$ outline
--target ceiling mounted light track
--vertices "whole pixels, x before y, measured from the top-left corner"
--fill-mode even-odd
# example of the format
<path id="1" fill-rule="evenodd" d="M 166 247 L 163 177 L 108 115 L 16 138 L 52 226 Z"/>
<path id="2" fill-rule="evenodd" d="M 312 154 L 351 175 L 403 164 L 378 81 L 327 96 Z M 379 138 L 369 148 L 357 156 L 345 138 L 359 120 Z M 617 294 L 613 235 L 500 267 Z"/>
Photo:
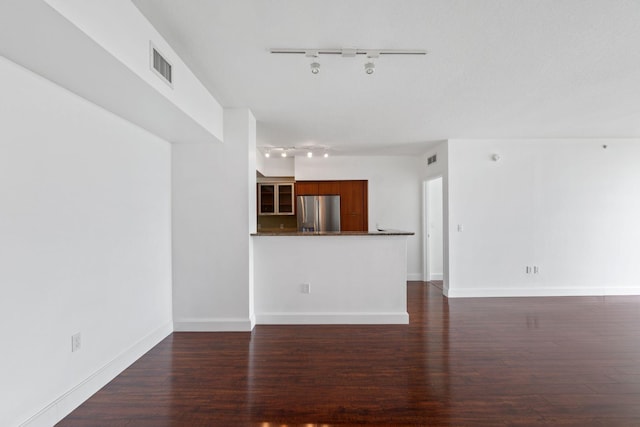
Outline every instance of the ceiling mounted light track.
<path id="1" fill-rule="evenodd" d="M 315 75 L 319 74 L 320 70 L 319 55 L 339 55 L 345 58 L 353 58 L 362 55 L 366 56 L 367 61 L 364 65 L 366 75 L 372 75 L 375 71 L 374 59 L 378 59 L 382 55 L 426 55 L 428 51 L 424 50 L 396 49 L 372 49 L 340 48 L 316 49 L 308 48 L 273 48 L 268 51 L 273 54 L 302 54 L 313 61 L 310 63 L 311 73 Z"/>
<path id="2" fill-rule="evenodd" d="M 312 56 L 309 54 L 316 54 L 312 57 L 317 57 L 320 55 L 340 55 L 344 57 L 354 57 L 358 55 L 366 55 L 369 57 L 377 57 L 380 55 L 425 55 L 429 52 L 425 50 L 401 49 L 368 49 L 346 48 L 329 48 L 325 49 L 307 48 L 272 48 L 268 51 L 273 54 L 302 54 L 308 56 Z"/>
<path id="3" fill-rule="evenodd" d="M 315 154 L 322 154 L 323 158 L 328 158 L 330 149 L 325 146 L 315 146 L 317 145 L 310 146 L 306 145 L 303 146 L 272 147 L 274 146 L 267 147 L 258 147 L 259 151 L 261 151 L 266 158 L 269 158 L 278 154 L 283 158 L 303 156 L 306 155 L 307 158 L 313 158 Z"/>

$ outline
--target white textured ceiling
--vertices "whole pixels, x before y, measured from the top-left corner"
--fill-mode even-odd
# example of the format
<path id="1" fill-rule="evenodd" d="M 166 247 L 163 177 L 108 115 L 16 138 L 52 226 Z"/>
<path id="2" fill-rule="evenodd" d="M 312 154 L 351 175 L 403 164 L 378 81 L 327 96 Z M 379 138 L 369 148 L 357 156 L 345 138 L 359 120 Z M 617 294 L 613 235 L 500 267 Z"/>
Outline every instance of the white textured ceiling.
<path id="1" fill-rule="evenodd" d="M 416 153 L 435 141 L 451 138 L 537 138 L 640 137 L 640 1 L 634 0 L 224 0 L 133 0 L 224 107 L 250 107 L 258 122 L 258 146 L 330 146 L 341 152 Z M 364 74 L 364 57 L 320 56 L 321 72 L 317 75 L 310 74 L 309 59 L 301 55 L 274 55 L 267 52 L 271 47 L 343 47 L 429 50 L 427 56 L 405 57 L 382 57 L 376 61 L 376 73 L 370 76 Z"/>

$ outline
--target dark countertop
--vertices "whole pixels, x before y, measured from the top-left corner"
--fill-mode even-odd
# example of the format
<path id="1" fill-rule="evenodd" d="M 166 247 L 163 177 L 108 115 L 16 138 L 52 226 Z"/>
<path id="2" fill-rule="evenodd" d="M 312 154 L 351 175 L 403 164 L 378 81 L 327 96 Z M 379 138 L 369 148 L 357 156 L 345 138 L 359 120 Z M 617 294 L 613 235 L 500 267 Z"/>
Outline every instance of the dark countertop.
<path id="1" fill-rule="evenodd" d="M 296 231 L 292 232 L 288 231 L 269 231 L 253 233 L 250 236 L 408 236 L 416 234 L 414 232 L 410 232 L 397 230 L 385 230 L 381 231 L 370 232 L 356 231 L 332 232 L 300 232 Z"/>

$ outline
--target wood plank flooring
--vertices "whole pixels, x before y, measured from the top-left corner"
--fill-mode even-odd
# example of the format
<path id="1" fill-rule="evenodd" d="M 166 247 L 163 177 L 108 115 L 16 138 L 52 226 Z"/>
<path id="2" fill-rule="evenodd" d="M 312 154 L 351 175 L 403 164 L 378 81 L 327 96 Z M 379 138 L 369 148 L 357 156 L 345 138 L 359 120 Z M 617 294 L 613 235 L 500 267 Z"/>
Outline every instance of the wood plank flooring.
<path id="1" fill-rule="evenodd" d="M 640 297 L 582 297 L 446 299 L 436 287 L 420 282 L 408 283 L 410 325 L 378 326 L 257 326 L 252 333 L 173 333 L 61 422 L 58 426 L 258 426 L 327 425 L 502 426 L 640 426 Z"/>

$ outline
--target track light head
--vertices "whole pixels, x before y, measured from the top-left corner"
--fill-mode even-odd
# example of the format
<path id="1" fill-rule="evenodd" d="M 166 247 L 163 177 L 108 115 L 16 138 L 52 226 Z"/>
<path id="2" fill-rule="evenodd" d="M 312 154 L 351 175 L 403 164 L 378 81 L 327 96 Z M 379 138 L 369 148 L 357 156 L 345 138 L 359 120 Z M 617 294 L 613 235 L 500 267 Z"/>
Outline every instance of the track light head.
<path id="1" fill-rule="evenodd" d="M 366 74 L 372 75 L 375 71 L 375 64 L 372 62 L 367 62 L 364 66 Z"/>
<path id="2" fill-rule="evenodd" d="M 319 63 L 314 61 L 310 65 L 312 74 L 318 74 L 320 71 L 320 65 Z"/>

